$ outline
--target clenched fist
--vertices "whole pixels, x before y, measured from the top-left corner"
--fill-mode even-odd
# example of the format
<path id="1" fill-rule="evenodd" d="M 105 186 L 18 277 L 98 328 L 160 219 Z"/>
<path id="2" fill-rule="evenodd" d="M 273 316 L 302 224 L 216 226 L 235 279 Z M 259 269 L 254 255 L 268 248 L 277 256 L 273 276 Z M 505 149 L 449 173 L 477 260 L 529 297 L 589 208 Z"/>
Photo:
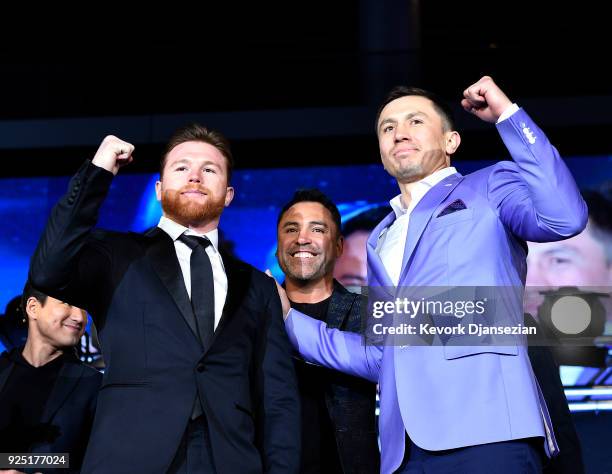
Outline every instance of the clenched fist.
<path id="1" fill-rule="evenodd" d="M 135 146 L 112 135 L 108 135 L 101 143 L 92 161 L 93 164 L 109 171 L 116 175 L 120 168 L 130 163 L 133 159 L 132 154 Z"/>
<path id="2" fill-rule="evenodd" d="M 488 76 L 484 76 L 478 81 L 466 89 L 463 93 L 464 99 L 460 102 L 465 110 L 475 115 L 482 120 L 493 123 L 497 121 L 500 116 L 512 103 L 504 93 L 495 83 L 492 78 Z"/>

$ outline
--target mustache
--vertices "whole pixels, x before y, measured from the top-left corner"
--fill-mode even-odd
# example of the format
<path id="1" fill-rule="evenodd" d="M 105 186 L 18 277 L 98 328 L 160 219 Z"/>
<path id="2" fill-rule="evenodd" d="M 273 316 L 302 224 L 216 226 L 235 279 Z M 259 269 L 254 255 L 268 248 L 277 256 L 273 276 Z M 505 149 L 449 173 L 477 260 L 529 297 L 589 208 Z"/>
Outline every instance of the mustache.
<path id="1" fill-rule="evenodd" d="M 190 185 L 186 185 L 182 187 L 178 190 L 178 193 L 182 193 L 188 191 L 196 191 L 204 193 L 209 194 L 211 193 L 210 189 L 203 185 L 192 184 Z"/>
<path id="2" fill-rule="evenodd" d="M 317 254 L 319 253 L 319 249 L 315 247 L 311 246 L 295 246 L 290 248 L 288 252 L 289 254 L 293 254 L 299 252 L 304 251 L 312 253 Z"/>

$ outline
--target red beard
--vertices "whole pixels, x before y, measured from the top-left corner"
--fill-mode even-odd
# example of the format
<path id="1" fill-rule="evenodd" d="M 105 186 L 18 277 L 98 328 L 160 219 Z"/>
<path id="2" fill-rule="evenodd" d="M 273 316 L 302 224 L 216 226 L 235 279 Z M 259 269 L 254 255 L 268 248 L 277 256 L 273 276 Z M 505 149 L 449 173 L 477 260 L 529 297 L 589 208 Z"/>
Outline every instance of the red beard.
<path id="1" fill-rule="evenodd" d="M 199 226 L 216 219 L 220 216 L 224 208 L 225 200 L 223 195 L 217 199 L 213 196 L 211 190 L 203 186 L 187 186 L 183 187 L 178 190 L 166 190 L 162 192 L 161 203 L 164 214 L 172 220 L 186 227 L 193 226 Z M 190 190 L 196 190 L 204 193 L 207 195 L 204 202 L 196 202 L 180 193 Z"/>

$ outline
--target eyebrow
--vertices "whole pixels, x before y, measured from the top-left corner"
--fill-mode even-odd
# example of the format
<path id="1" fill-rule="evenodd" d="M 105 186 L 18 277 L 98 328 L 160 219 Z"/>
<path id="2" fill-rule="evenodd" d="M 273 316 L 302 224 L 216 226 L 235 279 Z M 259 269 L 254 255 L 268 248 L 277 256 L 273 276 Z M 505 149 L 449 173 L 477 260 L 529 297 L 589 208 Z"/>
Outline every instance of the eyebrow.
<path id="1" fill-rule="evenodd" d="M 306 224 L 309 225 L 320 225 L 326 228 L 330 228 L 329 227 L 325 222 L 321 221 L 310 221 Z M 298 225 L 300 224 L 296 221 L 287 221 L 281 226 L 284 228 L 293 225 Z"/>
<path id="2" fill-rule="evenodd" d="M 178 164 L 192 164 L 193 160 L 194 159 L 186 158 L 179 158 L 174 161 L 170 162 L 169 166 L 174 166 Z M 202 163 L 202 166 L 214 166 L 220 169 L 220 166 L 216 163 L 215 162 L 210 160 L 207 160 Z"/>
<path id="3" fill-rule="evenodd" d="M 566 253 L 577 254 L 579 253 L 576 248 L 567 246 L 558 246 L 560 247 L 555 247 L 544 251 L 543 253 L 546 255 L 550 255 L 562 253 Z"/>
<path id="4" fill-rule="evenodd" d="M 404 120 L 409 120 L 419 115 L 426 117 L 428 117 L 428 116 L 425 112 L 419 111 L 415 111 L 417 112 L 411 112 L 404 116 Z M 388 123 L 395 124 L 397 124 L 397 120 L 393 118 L 387 118 L 382 121 L 381 122 L 378 128 L 380 131 L 380 128 L 384 125 Z"/>
<path id="5" fill-rule="evenodd" d="M 184 163 L 190 163 L 190 160 L 189 160 L 185 158 L 180 158 L 175 160 L 174 160 L 169 163 L 170 166 L 173 166 L 177 164 Z"/>
<path id="6" fill-rule="evenodd" d="M 320 225 L 326 227 L 326 228 L 329 227 L 326 222 L 320 221 L 309 221 L 309 224 L 312 225 Z"/>

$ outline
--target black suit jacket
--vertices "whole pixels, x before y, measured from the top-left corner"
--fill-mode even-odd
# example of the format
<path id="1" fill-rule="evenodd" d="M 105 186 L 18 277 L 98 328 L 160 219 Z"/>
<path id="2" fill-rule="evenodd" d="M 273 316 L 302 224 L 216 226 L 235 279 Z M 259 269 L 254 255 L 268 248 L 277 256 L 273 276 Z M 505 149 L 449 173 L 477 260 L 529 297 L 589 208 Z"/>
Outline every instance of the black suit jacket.
<path id="1" fill-rule="evenodd" d="M 172 240 L 164 231 L 156 228 L 145 234 L 92 231 L 98 212 L 112 181 L 112 174 L 87 162 L 71 181 L 69 191 L 54 208 L 31 264 L 30 278 L 36 287 L 88 310 L 96 323 L 106 366 L 90 443 L 83 468 L 87 473 L 165 473 L 172 460 L 188 423 L 196 395 L 200 397 L 209 427 L 212 450 L 217 473 L 295 473 L 299 466 L 299 403 L 289 344 L 284 328 L 279 297 L 273 280 L 245 263 L 223 255 L 228 281 L 228 293 L 222 316 L 209 348 L 203 349 L 195 332 L 195 321 Z"/>
<path id="2" fill-rule="evenodd" d="M 534 373 L 542 391 L 551 419 L 556 438 L 560 451 L 555 458 L 544 460 L 544 474 L 581 474 L 585 472 L 580 442 L 569 409 L 559 372 L 559 367 L 549 346 L 555 337 L 548 333 L 545 327 L 538 324 L 530 314 L 525 313 L 525 325 L 537 328 L 537 336 L 528 336 L 528 354 Z"/>
<path id="3" fill-rule="evenodd" d="M 329 415 L 335 430 L 335 435 L 342 467 L 345 474 L 373 474 L 380 472 L 380 457 L 376 427 L 375 411 L 376 407 L 376 385 L 368 381 L 332 370 L 326 396 L 326 403 Z M 338 282 L 334 280 L 334 288 L 331 298 L 326 319 L 328 327 L 358 333 L 362 331 L 362 316 L 360 312 L 362 297 L 347 290 Z"/>
<path id="4" fill-rule="evenodd" d="M 44 469 L 45 472 L 62 472 L 66 474 L 80 472 L 81 465 L 89 437 L 95 411 L 98 392 L 102 377 L 98 371 L 84 365 L 75 356 L 68 359 L 61 368 L 44 409 L 40 420 L 42 424 L 46 424 L 58 435 L 51 441 L 37 444 L 31 447 L 30 453 L 70 453 L 70 469 Z M 16 363 L 10 359 L 9 353 L 5 352 L 0 356 L 0 393 L 4 388 Z M 6 408 L 0 406 L 0 411 Z M 12 351 L 22 350 L 17 348 Z"/>

